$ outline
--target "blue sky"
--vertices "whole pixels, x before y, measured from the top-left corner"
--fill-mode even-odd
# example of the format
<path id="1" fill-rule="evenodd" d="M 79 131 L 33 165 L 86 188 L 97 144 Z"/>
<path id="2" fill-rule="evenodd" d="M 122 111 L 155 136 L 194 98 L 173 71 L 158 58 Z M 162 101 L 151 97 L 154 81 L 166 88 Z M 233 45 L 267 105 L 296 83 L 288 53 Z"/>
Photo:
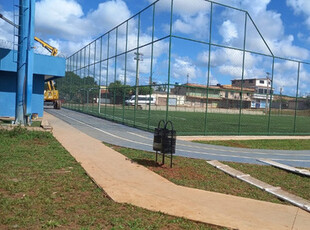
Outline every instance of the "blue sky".
<path id="1" fill-rule="evenodd" d="M 36 2 L 36 35 L 59 49 L 60 53 L 68 56 L 102 34 L 150 4 L 154 0 L 113 0 L 107 1 L 91 0 L 41 0 Z M 301 60 L 310 60 L 310 11 L 310 0 L 218 0 L 217 2 L 248 10 L 275 55 Z M 192 43 L 175 40 L 172 47 L 171 82 L 184 82 L 188 74 L 192 83 L 205 84 L 208 59 L 207 47 Z M 209 5 L 201 0 L 175 0 L 173 31 L 175 35 L 206 41 L 208 37 Z M 214 11 L 213 42 L 238 48 L 242 48 L 244 20 L 242 14 L 217 7 Z M 242 58 L 242 53 L 231 50 L 217 49 L 213 47 L 211 55 L 211 83 L 229 84 L 232 79 L 240 78 L 240 66 Z M 292 86 L 296 85 L 296 73 L 297 67 L 294 63 L 278 61 L 275 65 L 275 91 L 283 86 L 285 92 L 292 95 L 297 91 Z M 247 55 L 246 61 L 245 78 L 264 77 L 266 72 L 271 72 L 270 59 L 261 56 Z M 167 41 L 157 43 L 154 70 L 154 79 L 160 82 L 167 82 L 162 76 L 166 75 Z M 157 4 L 159 10 L 156 28 L 161 28 L 161 33 L 156 30 L 155 37 L 159 38 L 163 34 L 167 33 L 167 24 L 169 17 L 167 9 L 170 5 L 169 0 L 162 0 Z M 268 53 L 267 49 L 249 23 L 247 39 L 247 48 L 257 52 Z M 301 75 L 300 94 L 309 93 L 310 83 L 309 75 L 310 69 L 307 65 L 301 65 Z M 12 30 L 11 26 L 0 21 L 0 40 L 12 41 Z M 0 0 L 0 12 L 12 19 L 12 1 Z M 149 75 L 149 50 L 145 50 L 145 60 L 141 67 L 141 74 L 147 79 Z M 149 40 L 151 34 L 148 28 L 151 22 L 146 22 L 142 27 L 143 34 L 142 39 Z M 145 14 L 143 22 L 147 21 L 149 17 Z M 135 22 L 133 22 L 132 31 L 136 30 Z M 134 61 L 132 67 L 132 78 L 134 75 Z M 37 51 L 44 52 L 39 46 Z"/>
<path id="2" fill-rule="evenodd" d="M 310 26 L 310 21 L 307 22 L 310 16 L 310 1 L 304 0 L 270 0 L 254 1 L 246 0 L 242 2 L 250 2 L 245 4 L 239 4 L 240 1 L 218 0 L 217 2 L 240 7 L 251 12 L 251 4 L 254 9 L 258 1 L 262 8 L 266 5 L 267 6 L 266 10 L 261 10 L 264 11 L 273 12 L 280 15 L 281 21 L 283 23 L 284 33 L 287 35 L 294 35 L 294 45 L 308 49 L 310 42 L 309 34 Z M 98 4 L 109 1 L 95 0 L 62 0 L 61 2 L 73 2 L 79 5 L 83 13 L 80 18 L 85 17 L 89 13 L 98 9 Z M 123 0 L 129 10 L 131 15 L 149 5 L 152 0 Z M 12 12 L 13 8 L 12 1 L 0 0 L 0 10 L 6 12 Z M 60 36 L 39 30 L 45 40 L 50 38 L 63 40 L 64 39 Z M 37 3 L 54 4 L 51 2 L 58 2 L 58 0 L 36 0 Z M 5 37 L 0 35 L 0 39 L 10 39 L 9 35 Z M 106 32 L 103 30 L 98 32 L 98 35 Z M 259 28 L 264 35 L 264 28 Z M 40 22 L 40 27 L 44 24 L 44 22 Z M 0 25 L 6 27 L 3 22 Z M 68 7 L 67 12 L 71 10 Z M 310 59 L 308 56 L 306 60 Z M 53 11 L 53 8 L 49 9 Z M 94 23 L 98 23 L 95 20 Z M 274 23 L 271 20 L 270 23 Z M 48 28 L 52 30 L 53 28 Z M 49 25 L 45 26 L 49 27 Z"/>

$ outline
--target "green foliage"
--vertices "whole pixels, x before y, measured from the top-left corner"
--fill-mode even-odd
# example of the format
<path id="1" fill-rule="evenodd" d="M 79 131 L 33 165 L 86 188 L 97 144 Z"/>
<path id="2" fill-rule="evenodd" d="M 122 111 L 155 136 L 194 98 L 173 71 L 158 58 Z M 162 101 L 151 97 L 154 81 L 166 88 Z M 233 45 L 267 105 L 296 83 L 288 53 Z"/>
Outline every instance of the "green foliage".
<path id="1" fill-rule="evenodd" d="M 126 98 L 127 99 L 130 95 L 135 95 L 136 91 L 136 87 L 122 84 L 121 81 L 117 80 L 117 81 L 110 83 L 108 87 L 109 95 L 113 104 L 122 104 Z M 151 87 L 147 86 L 139 86 L 138 89 L 139 87 L 138 91 L 139 95 L 143 95 L 152 94 L 154 90 Z"/>
<path id="2" fill-rule="evenodd" d="M 55 80 L 56 84 L 56 88 L 59 90 L 60 98 L 60 99 L 64 99 L 66 102 L 77 103 L 86 103 L 87 99 L 87 92 L 89 95 L 89 100 L 92 98 L 96 98 L 98 97 L 98 93 L 99 87 L 94 78 L 94 77 L 89 76 L 82 78 L 78 75 L 72 72 L 68 71 L 66 73 L 64 78 L 60 78 Z"/>
<path id="3" fill-rule="evenodd" d="M 305 100 L 305 105 L 308 107 L 306 108 L 310 108 L 310 96 L 308 96 Z"/>
<path id="4" fill-rule="evenodd" d="M 111 102 L 115 104 L 122 104 L 123 102 L 123 97 L 128 96 L 132 91 L 132 87 L 131 87 L 128 85 L 124 85 L 120 82 L 122 81 L 117 80 L 117 81 L 110 83 L 108 87 L 109 95 L 110 99 L 111 97 Z"/>
<path id="5" fill-rule="evenodd" d="M 149 86 L 139 86 L 138 89 L 138 94 L 141 95 L 145 95 L 152 94 L 154 91 L 154 89 Z M 133 87 L 133 92 L 132 92 L 135 96 L 136 90 L 136 89 L 137 88 Z"/>

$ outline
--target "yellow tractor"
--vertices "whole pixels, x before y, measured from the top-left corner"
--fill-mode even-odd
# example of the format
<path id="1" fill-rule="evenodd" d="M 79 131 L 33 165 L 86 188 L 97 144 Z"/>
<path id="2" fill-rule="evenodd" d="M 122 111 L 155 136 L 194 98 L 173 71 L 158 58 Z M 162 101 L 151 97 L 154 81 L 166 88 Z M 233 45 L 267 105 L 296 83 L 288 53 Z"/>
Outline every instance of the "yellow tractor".
<path id="1" fill-rule="evenodd" d="M 59 94 L 58 90 L 55 89 L 55 86 L 53 81 L 48 81 L 47 84 L 47 88 L 48 89 L 44 90 L 44 103 L 48 103 L 52 102 L 54 107 L 54 109 L 61 109 L 61 100 L 59 100 Z"/>
<path id="2" fill-rule="evenodd" d="M 44 89 L 44 102 L 52 102 L 55 109 L 60 109 L 61 107 L 61 102 L 59 99 L 59 94 L 58 90 L 55 89 L 55 85 L 53 81 L 52 80 L 47 82 L 47 87 L 45 91 Z M 51 53 L 51 56 L 56 56 L 58 52 L 58 50 L 54 47 L 50 45 L 44 41 L 36 37 L 34 37 L 34 40 L 38 42 L 46 49 Z M 8 19 L 1 14 L 0 13 L 0 18 L 7 22 L 8 23 L 18 28 L 18 26 Z"/>

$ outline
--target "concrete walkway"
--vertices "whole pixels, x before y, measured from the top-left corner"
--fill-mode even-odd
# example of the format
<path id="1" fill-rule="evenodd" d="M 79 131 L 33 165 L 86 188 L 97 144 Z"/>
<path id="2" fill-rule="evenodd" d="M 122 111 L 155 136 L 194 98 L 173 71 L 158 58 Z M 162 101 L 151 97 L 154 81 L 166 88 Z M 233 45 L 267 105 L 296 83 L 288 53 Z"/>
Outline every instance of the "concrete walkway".
<path id="1" fill-rule="evenodd" d="M 132 162 L 119 153 L 107 147 L 97 140 L 83 133 L 57 118 L 49 114 L 45 113 L 43 118 L 47 119 L 53 128 L 53 134 L 57 139 L 71 154 L 82 166 L 95 181 L 114 201 L 122 203 L 129 203 L 144 208 L 190 219 L 207 223 L 238 229 L 273 229 L 277 230 L 284 229 L 309 229 L 310 223 L 310 214 L 296 207 L 276 204 L 228 195 L 184 187 L 176 185 L 163 178 L 147 169 Z"/>

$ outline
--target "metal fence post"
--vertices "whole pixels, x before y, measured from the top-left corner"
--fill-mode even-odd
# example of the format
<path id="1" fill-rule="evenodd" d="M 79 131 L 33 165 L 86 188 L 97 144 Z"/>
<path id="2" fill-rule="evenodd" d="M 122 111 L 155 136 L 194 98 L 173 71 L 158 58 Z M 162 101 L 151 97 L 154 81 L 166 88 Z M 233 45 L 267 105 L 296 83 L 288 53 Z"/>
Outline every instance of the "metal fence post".
<path id="1" fill-rule="evenodd" d="M 124 85 L 128 84 L 127 83 L 127 61 L 128 45 L 128 21 L 127 19 L 126 26 L 126 35 L 125 52 L 125 60 L 124 77 Z M 123 99 L 122 97 L 123 103 L 123 107 L 122 122 L 124 125 L 125 109 L 125 90 L 123 90 Z"/>
<path id="2" fill-rule="evenodd" d="M 99 85 L 98 100 L 98 114 L 100 117 L 101 103 L 101 85 L 102 69 L 102 35 L 100 38 L 100 57 L 99 72 Z"/>
<path id="3" fill-rule="evenodd" d="M 243 52 L 242 69 L 241 84 L 240 101 L 239 118 L 238 130 L 238 134 L 240 135 L 241 129 L 241 119 L 242 113 L 243 95 L 243 88 L 244 74 L 245 62 L 245 58 L 246 50 L 245 52 L 246 47 L 246 43 L 247 27 L 247 13 L 245 13 L 245 17 L 244 32 Z"/>
<path id="4" fill-rule="evenodd" d="M 88 62 L 87 73 L 88 71 L 87 76 L 88 74 L 87 79 L 90 75 L 90 69 L 91 57 L 90 59 L 91 55 L 91 48 L 92 42 L 90 45 L 89 43 L 88 58 Z M 89 108 L 88 101 L 86 101 L 86 111 L 89 112 Z M 85 77 L 84 80 L 84 87 L 86 90 L 86 94 L 88 91 L 88 89 L 86 89 L 85 84 Z"/>
<path id="5" fill-rule="evenodd" d="M 170 84 L 171 66 L 171 59 L 172 39 L 172 32 L 173 14 L 173 0 L 171 0 L 171 4 L 170 21 L 170 25 L 169 42 L 169 49 L 168 66 L 168 80 L 167 93 L 166 110 L 166 121 L 168 121 L 169 108 L 169 104 L 170 88 Z"/>
<path id="6" fill-rule="evenodd" d="M 294 135 L 296 132 L 296 122 L 297 114 L 298 102 L 299 86 L 300 70 L 300 62 L 298 62 L 298 67 L 297 82 L 296 94 L 295 103 L 295 107 L 294 122 Z"/>
<path id="7" fill-rule="evenodd" d="M 109 31 L 108 36 L 107 52 L 107 62 L 106 77 L 106 90 L 105 105 L 105 117 L 107 117 L 107 104 L 108 88 L 108 83 L 109 67 L 109 54 L 110 38 L 110 33 Z"/>
<path id="8" fill-rule="evenodd" d="M 268 134 L 270 134 L 270 130 L 271 116 L 272 103 L 273 97 L 273 88 L 274 72 L 274 63 L 275 59 L 273 56 L 272 69 L 272 74 L 271 72 L 272 76 L 271 81 L 270 98 L 269 107 L 269 112 L 268 125 L 267 130 Z M 268 91 L 267 94 L 268 96 Z M 267 83 L 268 85 L 268 82 Z"/>
<path id="9" fill-rule="evenodd" d="M 154 36 L 155 18 L 155 3 L 153 6 L 153 10 L 152 27 L 152 34 L 151 51 L 151 59 L 150 72 L 149 89 L 149 96 L 150 94 L 149 101 L 149 108 L 148 115 L 147 130 L 150 130 L 150 124 L 151 110 L 152 102 L 151 104 L 152 96 L 151 98 L 152 90 L 153 72 L 153 62 L 154 44 Z"/>
<path id="10" fill-rule="evenodd" d="M 209 45 L 208 62 L 208 74 L 207 79 L 206 96 L 206 102 L 205 119 L 204 133 L 206 136 L 207 132 L 208 118 L 208 113 L 209 95 L 209 88 L 210 80 L 211 62 L 211 51 L 212 33 L 212 28 L 213 10 L 213 2 L 211 2 L 210 11 L 210 21 L 209 38 Z"/>
<path id="11" fill-rule="evenodd" d="M 114 83 L 116 82 L 117 68 L 117 52 L 118 46 L 117 48 L 118 44 L 118 27 L 116 27 L 116 32 L 115 30 L 116 35 L 115 44 L 115 53 L 114 68 Z M 113 104 L 113 121 L 115 117 L 115 112 L 116 96 L 116 90 L 114 90 L 113 99 L 114 103 Z"/>
<path id="12" fill-rule="evenodd" d="M 94 61 L 93 65 L 94 65 L 93 73 L 94 71 L 93 75 L 94 79 L 94 84 L 96 81 L 96 66 L 95 68 L 96 64 L 96 60 L 97 46 L 97 40 L 95 41 L 94 54 Z M 94 113 L 93 104 L 93 97 L 92 100 L 91 113 Z M 100 92 L 100 88 L 99 86 L 99 90 Z"/>

